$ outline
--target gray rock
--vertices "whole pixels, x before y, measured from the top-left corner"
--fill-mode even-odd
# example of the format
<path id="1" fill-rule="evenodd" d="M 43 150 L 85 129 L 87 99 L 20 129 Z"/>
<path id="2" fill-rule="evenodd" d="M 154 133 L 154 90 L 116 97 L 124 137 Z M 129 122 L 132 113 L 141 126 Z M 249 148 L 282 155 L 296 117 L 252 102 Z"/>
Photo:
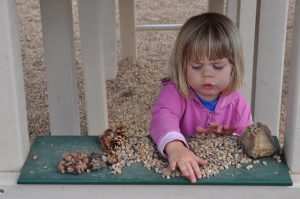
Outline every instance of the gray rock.
<path id="1" fill-rule="evenodd" d="M 240 142 L 242 146 L 248 155 L 254 158 L 273 155 L 276 150 L 275 145 L 272 138 L 271 133 L 268 127 L 261 123 L 259 122 L 252 125 L 248 126 L 245 130 L 243 134 L 240 138 Z"/>

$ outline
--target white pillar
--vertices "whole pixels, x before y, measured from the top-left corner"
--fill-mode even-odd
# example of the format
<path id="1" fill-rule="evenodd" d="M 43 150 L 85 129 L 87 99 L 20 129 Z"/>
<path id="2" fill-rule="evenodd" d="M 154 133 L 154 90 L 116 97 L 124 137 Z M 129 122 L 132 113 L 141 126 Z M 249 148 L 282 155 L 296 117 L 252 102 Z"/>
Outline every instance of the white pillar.
<path id="1" fill-rule="evenodd" d="M 260 121 L 268 125 L 273 135 L 279 135 L 279 130 L 280 116 L 282 85 L 284 61 L 286 32 L 288 8 L 288 1 L 276 0 L 261 0 L 258 41 L 257 58 L 256 81 L 255 90 L 254 117 L 254 121 Z"/>
<path id="2" fill-rule="evenodd" d="M 300 2 L 296 0 L 295 16 L 294 21 L 293 46 L 292 57 L 289 72 L 288 94 L 287 113 L 286 123 L 285 140 L 285 154 L 287 163 L 290 169 L 294 173 L 300 173 L 300 112 Z"/>
<path id="3" fill-rule="evenodd" d="M 102 35 L 103 47 L 105 47 L 105 50 L 103 52 L 103 62 L 105 69 L 105 79 L 108 80 L 114 79 L 116 76 L 118 71 L 117 58 L 117 45 L 116 24 L 116 5 L 115 0 L 101 0 L 99 3 L 101 4 L 100 8 L 101 10 L 102 11 L 97 14 L 99 15 L 97 20 L 102 20 L 103 26 L 102 30 Z M 100 36 L 98 35 L 92 35 L 91 33 L 91 36 L 96 37 Z M 92 16 L 89 17 L 92 18 Z"/>
<path id="4" fill-rule="evenodd" d="M 86 96 L 87 119 L 88 129 L 88 135 L 98 135 L 108 127 L 108 120 L 106 91 L 105 72 L 105 56 L 108 50 L 115 47 L 115 42 L 111 40 L 108 42 L 106 38 L 111 36 L 106 34 L 115 35 L 115 31 L 108 33 L 106 29 L 115 24 L 108 23 L 112 21 L 106 16 L 103 15 L 108 10 L 114 11 L 114 5 L 114 1 L 110 0 L 101 1 L 97 0 L 79 0 L 78 5 L 80 29 L 80 36 L 81 40 L 83 61 Z M 115 15 L 114 12 L 111 14 Z"/>
<path id="5" fill-rule="evenodd" d="M 26 107 L 24 87 L 23 67 L 22 67 L 20 43 L 19 31 L 16 10 L 16 2 L 9 0 L 1 0 L 0 3 L 0 76 L 0 123 L 1 130 L 0 137 L 0 149 L 1 153 L 0 164 L 0 172 L 18 171 L 22 166 L 29 150 L 29 140 L 27 124 Z"/>
<path id="6" fill-rule="evenodd" d="M 41 7 L 42 27 L 44 43 L 45 62 L 47 77 L 47 84 L 50 119 L 50 129 L 52 135 L 80 135 L 79 101 L 75 60 L 73 31 L 72 8 L 71 0 L 40 0 Z"/>
<path id="7" fill-rule="evenodd" d="M 226 15 L 238 26 L 239 17 L 240 5 L 239 7 L 240 0 L 227 0 L 226 3 Z"/>
<path id="8" fill-rule="evenodd" d="M 121 49 L 121 53 L 123 58 L 135 58 L 136 56 L 136 40 L 135 19 L 135 0 L 119 0 L 119 5 L 120 25 L 120 33 Z"/>
<path id="9" fill-rule="evenodd" d="M 208 3 L 208 10 L 211 12 L 215 12 L 219 13 L 224 14 L 224 8 L 225 0 L 209 0 Z"/>
<path id="10" fill-rule="evenodd" d="M 245 60 L 245 84 L 242 90 L 243 95 L 245 96 L 249 104 L 253 104 L 252 100 L 253 88 L 253 63 L 254 53 L 255 35 L 256 13 L 256 1 L 250 0 L 252 1 L 229 0 L 227 0 L 227 16 L 232 19 L 232 20 L 237 26 L 241 35 L 243 47 L 243 51 Z"/>

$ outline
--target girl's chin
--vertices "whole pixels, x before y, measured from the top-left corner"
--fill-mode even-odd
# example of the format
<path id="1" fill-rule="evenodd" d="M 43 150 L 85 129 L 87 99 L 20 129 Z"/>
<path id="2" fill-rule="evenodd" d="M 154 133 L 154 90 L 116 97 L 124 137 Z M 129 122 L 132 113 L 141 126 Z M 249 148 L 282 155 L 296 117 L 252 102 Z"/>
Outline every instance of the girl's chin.
<path id="1" fill-rule="evenodd" d="M 211 101 L 217 99 L 219 95 L 218 94 L 216 95 L 217 94 L 207 93 L 201 93 L 203 94 L 198 94 L 198 96 L 202 99 L 206 100 L 207 101 Z"/>

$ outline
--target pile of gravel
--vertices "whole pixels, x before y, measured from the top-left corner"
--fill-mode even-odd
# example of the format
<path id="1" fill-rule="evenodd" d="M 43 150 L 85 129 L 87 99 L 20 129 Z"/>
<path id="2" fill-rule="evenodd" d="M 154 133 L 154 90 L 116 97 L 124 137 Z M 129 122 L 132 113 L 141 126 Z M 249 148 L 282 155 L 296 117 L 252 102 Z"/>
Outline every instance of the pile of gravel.
<path id="1" fill-rule="evenodd" d="M 238 136 L 221 136 L 213 134 L 206 135 L 197 135 L 192 137 L 187 141 L 191 150 L 199 157 L 208 161 L 208 163 L 201 169 L 203 178 L 208 178 L 217 175 L 219 172 L 232 166 L 237 168 L 241 168 L 243 164 L 247 164 L 253 160 L 245 153 L 240 144 Z M 172 177 L 180 176 L 180 171 L 171 171 L 169 168 L 168 160 L 163 157 L 158 151 L 150 136 L 130 136 L 125 139 L 124 143 L 118 151 L 117 156 L 118 161 L 110 165 L 111 173 L 116 174 L 120 174 L 125 166 L 129 166 L 135 163 L 142 163 L 147 170 L 152 170 L 164 177 L 168 179 Z"/>

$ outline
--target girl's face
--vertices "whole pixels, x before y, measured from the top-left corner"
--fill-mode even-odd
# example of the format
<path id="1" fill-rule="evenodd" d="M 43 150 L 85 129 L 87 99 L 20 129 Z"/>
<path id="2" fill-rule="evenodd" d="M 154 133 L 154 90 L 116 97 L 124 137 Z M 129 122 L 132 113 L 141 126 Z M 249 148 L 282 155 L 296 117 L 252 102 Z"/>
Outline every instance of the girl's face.
<path id="1" fill-rule="evenodd" d="M 224 58 L 216 60 L 209 60 L 206 58 L 196 63 L 190 61 L 187 65 L 187 80 L 189 85 L 196 93 L 199 97 L 207 101 L 211 101 L 217 99 L 221 92 L 228 87 L 230 82 L 232 69 L 233 66 L 230 63 L 227 58 Z"/>

